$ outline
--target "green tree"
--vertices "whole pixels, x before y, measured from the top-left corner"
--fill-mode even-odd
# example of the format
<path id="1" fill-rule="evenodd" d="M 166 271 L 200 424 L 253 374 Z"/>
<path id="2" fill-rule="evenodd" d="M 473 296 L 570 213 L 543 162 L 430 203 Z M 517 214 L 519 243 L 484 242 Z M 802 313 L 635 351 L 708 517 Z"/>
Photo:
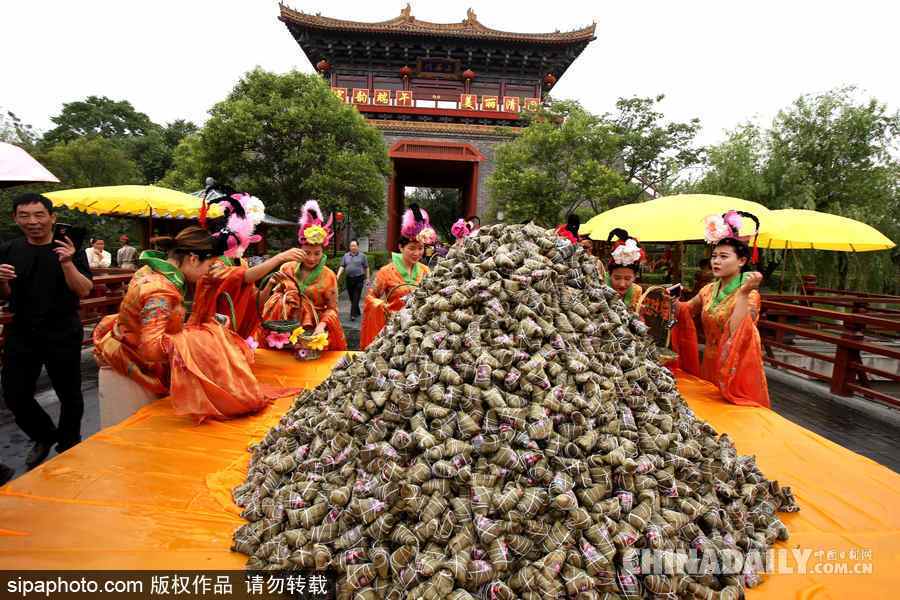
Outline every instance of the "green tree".
<path id="1" fill-rule="evenodd" d="M 11 111 L 0 111 L 0 141 L 15 144 L 29 151 L 33 151 L 39 138 L 37 133 L 30 124 L 23 123 L 19 117 Z"/>
<path id="2" fill-rule="evenodd" d="M 861 100 L 853 87 L 833 90 L 823 94 L 803 96 L 776 116 L 770 134 L 770 156 L 766 171 L 767 181 L 779 206 L 806 208 L 843 215 L 866 222 L 898 239 L 898 207 L 900 203 L 898 156 L 900 128 L 900 113 L 889 111 L 886 106 L 875 99 Z M 850 257 L 840 253 L 837 257 L 838 285 L 842 288 L 847 287 L 850 273 Z"/>
<path id="3" fill-rule="evenodd" d="M 182 119 L 176 119 L 176 120 L 166 124 L 163 129 L 163 133 L 166 145 L 173 151 L 183 139 L 198 132 L 199 128 L 193 122 Z"/>
<path id="4" fill-rule="evenodd" d="M 616 112 L 593 116 L 574 101 L 555 101 L 535 116 L 518 138 L 499 147 L 496 154 L 495 170 L 489 181 L 493 210 L 502 211 L 509 220 L 536 219 L 545 224 L 558 223 L 567 213 L 583 211 L 588 216 L 620 204 L 637 201 L 648 193 L 668 189 L 685 169 L 698 163 L 703 151 L 692 143 L 701 126 L 696 118 L 686 123 L 666 122 L 656 106 L 664 96 L 652 98 L 623 98 L 616 103 Z"/>
<path id="5" fill-rule="evenodd" d="M 617 138 L 617 151 L 628 186 L 625 194 L 612 200 L 615 205 L 637 201 L 648 192 L 665 193 L 688 168 L 698 165 L 701 161 L 703 149 L 694 145 L 694 140 L 701 127 L 699 119 L 695 118 L 687 122 L 665 122 L 663 113 L 656 106 L 666 98 L 661 94 L 653 98 L 645 97 L 620 98 L 616 103 L 616 112 L 603 117 Z"/>
<path id="6" fill-rule="evenodd" d="M 824 94 L 803 96 L 776 116 L 769 135 L 769 157 L 766 176 L 780 205 L 841 213 L 860 212 L 884 214 L 887 203 L 896 198 L 896 158 L 900 129 L 900 113 L 888 111 L 886 106 L 874 99 L 859 102 L 855 88 L 850 87 L 833 90 Z"/>
<path id="7" fill-rule="evenodd" d="M 116 142 L 99 136 L 83 137 L 55 145 L 43 157 L 46 165 L 60 180 L 65 187 L 76 188 L 139 183 L 143 181 L 142 175 L 138 166 Z"/>
<path id="8" fill-rule="evenodd" d="M 767 130 L 751 124 L 739 127 L 724 143 L 709 149 L 708 171 L 688 188 L 692 191 L 730 195 L 761 202 L 770 208 L 803 208 L 843 215 L 872 225 L 894 240 L 900 240 L 900 225 L 897 208 L 900 204 L 900 145 L 900 113 L 889 111 L 885 105 L 874 99 L 861 99 L 855 88 L 847 87 L 816 95 L 804 95 L 780 112 Z M 814 271 L 827 285 L 845 288 L 852 285 L 880 291 L 892 291 L 896 285 L 889 253 L 870 253 L 861 258 L 844 253 L 803 253 L 796 257 L 804 271 Z M 851 262 L 859 263 L 851 270 Z"/>
<path id="9" fill-rule="evenodd" d="M 155 126 L 147 115 L 138 111 L 126 100 L 117 101 L 106 97 L 90 96 L 84 100 L 65 103 L 60 114 L 50 119 L 57 126 L 45 134 L 43 141 L 45 145 L 52 145 L 61 142 L 70 141 L 83 136 L 99 135 L 108 138 L 115 138 L 123 136 L 143 135 Z"/>
<path id="10" fill-rule="evenodd" d="M 174 148 L 170 148 L 166 141 L 163 129 L 155 125 L 142 135 L 122 136 L 112 139 L 138 167 L 141 172 L 141 178 L 143 183 L 154 184 L 160 180 L 172 166 Z"/>
<path id="11" fill-rule="evenodd" d="M 198 147 L 186 146 L 198 152 L 198 157 L 188 157 L 188 150 L 178 153 L 175 169 L 181 173 L 194 172 L 182 162 L 197 160 L 206 176 L 212 176 L 221 182 L 229 182 L 236 188 L 250 191 L 262 199 L 273 214 L 286 218 L 294 218 L 305 199 L 317 198 L 325 211 L 340 209 L 348 214 L 358 231 L 367 231 L 383 213 L 385 177 L 391 171 L 385 144 L 379 131 L 367 123 L 355 109 L 338 101 L 320 77 L 295 71 L 280 75 L 255 68 L 244 76 L 225 100 L 212 107 L 211 117 L 200 132 Z"/>
<path id="12" fill-rule="evenodd" d="M 699 180 L 687 185 L 685 191 L 729 196 L 757 202 L 768 206 L 772 204 L 770 190 L 766 180 L 765 168 L 767 163 L 765 141 L 765 134 L 756 124 L 746 123 L 731 131 L 725 141 L 707 149 L 707 170 Z"/>
<path id="13" fill-rule="evenodd" d="M 157 185 L 190 193 L 200 189 L 204 187 L 205 173 L 201 162 L 200 137 L 198 133 L 184 137 L 175 148 L 172 157 L 172 166 Z"/>
<path id="14" fill-rule="evenodd" d="M 627 182 L 614 165 L 618 141 L 609 124 L 601 118 L 587 112 L 575 101 L 554 102 L 532 120 L 519 137 L 498 147 L 496 151 L 495 168 L 488 181 L 494 211 L 503 213 L 505 219 L 511 221 L 530 219 L 549 225 L 558 222 L 561 216 L 587 205 L 594 211 L 605 210 L 607 198 L 624 194 Z"/>
<path id="15" fill-rule="evenodd" d="M 101 137 L 115 141 L 140 168 L 143 182 L 154 183 L 161 179 L 173 164 L 173 153 L 181 139 L 197 131 L 197 126 L 188 120 L 179 119 L 163 126 L 155 123 L 145 114 L 138 111 L 126 100 L 115 101 L 105 97 L 91 96 L 84 100 L 64 104 L 61 113 L 51 119 L 57 125 L 43 137 L 42 146 L 47 150 L 55 145 L 84 137 Z"/>

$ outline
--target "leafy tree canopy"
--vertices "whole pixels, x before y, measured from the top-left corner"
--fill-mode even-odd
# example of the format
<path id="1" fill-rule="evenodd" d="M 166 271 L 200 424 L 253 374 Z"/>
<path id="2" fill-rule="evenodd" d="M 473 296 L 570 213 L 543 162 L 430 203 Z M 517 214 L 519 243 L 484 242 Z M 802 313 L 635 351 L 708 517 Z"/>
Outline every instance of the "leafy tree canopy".
<path id="1" fill-rule="evenodd" d="M 225 100 L 213 106 L 209 120 L 195 139 L 188 136 L 178 149 L 173 173 L 164 182 L 198 189 L 206 175 L 251 192 L 263 200 L 271 213 L 284 218 L 295 218 L 304 200 L 316 198 L 325 211 L 342 210 L 347 213 L 357 231 L 367 231 L 383 216 L 385 176 L 391 171 L 383 137 L 354 108 L 339 101 L 320 77 L 294 71 L 281 75 L 257 69 L 246 74 Z"/>

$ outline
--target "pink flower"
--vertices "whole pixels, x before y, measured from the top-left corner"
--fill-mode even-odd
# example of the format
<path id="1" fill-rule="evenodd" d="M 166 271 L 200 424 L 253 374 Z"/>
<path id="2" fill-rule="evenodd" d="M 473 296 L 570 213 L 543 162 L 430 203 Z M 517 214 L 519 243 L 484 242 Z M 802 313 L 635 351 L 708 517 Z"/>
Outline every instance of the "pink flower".
<path id="1" fill-rule="evenodd" d="M 285 345 L 289 343 L 290 334 L 286 332 L 274 332 L 274 331 L 267 334 L 266 341 L 270 348 L 282 349 Z"/>
<path id="2" fill-rule="evenodd" d="M 643 253 L 637 244 L 636 240 L 632 239 L 628 239 L 625 243 L 620 245 L 611 253 L 615 264 L 624 266 L 628 266 L 641 261 Z"/>
<path id="3" fill-rule="evenodd" d="M 451 232 L 454 237 L 458 239 L 461 239 L 469 235 L 470 231 L 470 226 L 464 219 L 460 218 L 451 226 Z"/>
<path id="4" fill-rule="evenodd" d="M 735 210 L 729 210 L 724 216 L 724 220 L 731 228 L 734 235 L 738 235 L 742 225 L 742 218 L 740 214 Z"/>
<path id="5" fill-rule="evenodd" d="M 721 215 L 711 215 L 705 218 L 705 240 L 709 243 L 714 243 L 731 235 L 732 234 L 730 226 L 725 221 Z"/>
<path id="6" fill-rule="evenodd" d="M 256 339 L 251 335 L 252 336 L 249 336 L 244 340 L 248 347 L 253 351 L 255 351 L 259 346 L 259 345 Z"/>
<path id="7" fill-rule="evenodd" d="M 437 235 L 434 229 L 430 227 L 426 227 L 417 234 L 416 239 L 420 242 L 426 245 L 434 244 L 437 240 Z"/>

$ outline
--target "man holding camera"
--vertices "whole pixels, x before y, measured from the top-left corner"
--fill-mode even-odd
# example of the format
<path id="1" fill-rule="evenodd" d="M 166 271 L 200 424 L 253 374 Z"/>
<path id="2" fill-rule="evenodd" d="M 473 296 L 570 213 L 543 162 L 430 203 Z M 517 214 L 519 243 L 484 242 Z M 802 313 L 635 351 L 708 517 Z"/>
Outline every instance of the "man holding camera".
<path id="1" fill-rule="evenodd" d="M 48 456 L 55 443 L 60 453 L 78 443 L 84 406 L 81 388 L 81 351 L 83 331 L 79 313 L 79 301 L 90 293 L 93 286 L 85 252 L 79 252 L 67 235 L 53 236 L 56 219 L 51 202 L 45 196 L 29 193 L 13 199 L 13 217 L 25 236 L 0 245 L 0 297 L 9 299 L 14 321 L 8 326 L 2 359 L 2 387 L 4 399 L 20 428 L 35 442 L 25 462 L 28 468 L 34 468 Z M 44 366 L 61 405 L 58 427 L 34 398 L 38 376 Z"/>

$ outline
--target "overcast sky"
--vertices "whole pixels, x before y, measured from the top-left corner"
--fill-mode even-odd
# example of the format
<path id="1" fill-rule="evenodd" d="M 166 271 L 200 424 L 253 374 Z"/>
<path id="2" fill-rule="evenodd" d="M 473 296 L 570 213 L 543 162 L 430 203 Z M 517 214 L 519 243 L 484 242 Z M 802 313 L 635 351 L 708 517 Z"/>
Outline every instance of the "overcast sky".
<path id="1" fill-rule="evenodd" d="M 662 110 L 672 119 L 700 118 L 704 126 L 701 142 L 714 143 L 724 138 L 724 130 L 755 116 L 767 121 L 799 95 L 852 83 L 895 109 L 900 108 L 900 31 L 900 3 L 893 0 L 745 0 L 597 0 L 537 2 L 530 1 L 420 0 L 411 3 L 416 18 L 439 22 L 460 22 L 471 5 L 485 26 L 511 31 L 534 32 L 568 30 L 597 21 L 597 37 L 557 84 L 554 96 L 578 99 L 594 113 L 612 110 L 617 96 L 667 94 Z M 44 131 L 52 126 L 49 118 L 60 111 L 62 103 L 97 94 L 128 101 L 159 123 L 183 117 L 202 124 L 210 106 L 227 94 L 241 74 L 257 65 L 280 73 L 292 69 L 313 70 L 278 17 L 277 1 L 259 0 L 0 0 L 0 107 L 16 112 L 23 120 Z M 299 10 L 359 21 L 382 21 L 398 15 L 406 1 L 297 1 L 288 4 Z"/>

